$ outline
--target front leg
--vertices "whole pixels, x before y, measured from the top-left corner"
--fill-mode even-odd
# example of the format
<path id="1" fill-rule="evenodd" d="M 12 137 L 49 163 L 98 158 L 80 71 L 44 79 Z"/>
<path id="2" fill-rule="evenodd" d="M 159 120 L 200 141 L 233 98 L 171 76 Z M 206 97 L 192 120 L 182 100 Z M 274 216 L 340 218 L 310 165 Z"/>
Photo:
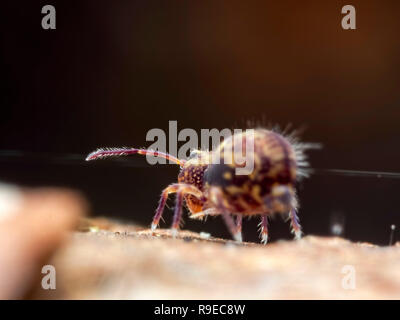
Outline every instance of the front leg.
<path id="1" fill-rule="evenodd" d="M 183 192 L 179 190 L 176 196 L 176 201 L 173 219 L 171 230 L 172 232 L 172 236 L 175 238 L 178 232 L 178 228 L 179 229 L 182 216 L 183 195 Z"/>
<path id="2" fill-rule="evenodd" d="M 177 192 L 181 193 L 183 198 L 184 193 L 185 194 L 191 194 L 199 198 L 203 196 L 202 192 L 194 186 L 188 184 L 177 183 L 173 184 L 172 184 L 163 190 L 158 206 L 151 225 L 151 230 L 154 231 L 157 227 L 162 216 L 168 196 L 172 193 L 177 193 Z"/>

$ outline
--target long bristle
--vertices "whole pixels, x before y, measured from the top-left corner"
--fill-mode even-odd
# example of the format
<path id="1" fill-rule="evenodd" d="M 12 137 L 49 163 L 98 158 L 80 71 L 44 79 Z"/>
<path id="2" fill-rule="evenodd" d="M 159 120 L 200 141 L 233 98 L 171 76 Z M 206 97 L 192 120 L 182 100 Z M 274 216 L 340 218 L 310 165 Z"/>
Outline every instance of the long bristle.
<path id="1" fill-rule="evenodd" d="M 318 149 L 322 149 L 322 144 L 318 143 L 313 143 L 301 142 L 300 138 L 300 134 L 304 129 L 295 130 L 297 129 L 293 129 L 290 133 L 291 127 L 290 125 L 283 130 L 280 129 L 279 126 L 275 126 L 272 130 L 283 135 L 291 144 L 293 148 L 295 153 L 299 179 L 310 176 L 311 171 L 306 152 L 307 150 Z"/>

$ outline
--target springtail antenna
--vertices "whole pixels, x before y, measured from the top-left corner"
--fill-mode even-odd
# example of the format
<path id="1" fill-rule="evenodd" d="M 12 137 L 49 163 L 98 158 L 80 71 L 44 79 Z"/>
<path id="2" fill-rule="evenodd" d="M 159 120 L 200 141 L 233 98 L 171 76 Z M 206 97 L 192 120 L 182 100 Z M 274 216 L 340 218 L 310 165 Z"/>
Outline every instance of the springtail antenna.
<path id="1" fill-rule="evenodd" d="M 185 164 L 185 160 L 181 160 L 167 153 L 162 152 L 148 149 L 124 148 L 107 148 L 103 149 L 98 149 L 90 154 L 86 157 L 86 161 L 96 160 L 108 157 L 112 157 L 130 155 L 136 154 L 154 156 L 163 158 L 171 161 L 180 166 L 182 166 Z"/>

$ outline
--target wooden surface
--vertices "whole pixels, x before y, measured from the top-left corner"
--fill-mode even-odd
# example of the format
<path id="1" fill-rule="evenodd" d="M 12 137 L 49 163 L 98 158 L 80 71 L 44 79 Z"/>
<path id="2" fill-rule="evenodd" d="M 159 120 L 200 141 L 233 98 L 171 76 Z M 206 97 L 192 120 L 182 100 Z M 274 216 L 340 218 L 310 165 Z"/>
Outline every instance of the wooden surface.
<path id="1" fill-rule="evenodd" d="M 251 243 L 240 244 L 187 231 L 180 232 L 177 239 L 172 239 L 168 230 L 158 230 L 154 236 L 150 230 L 122 224 L 114 224 L 105 220 L 93 221 L 92 232 L 73 232 L 65 247 L 58 251 L 51 261 L 57 268 L 57 290 L 53 291 L 36 290 L 34 298 L 93 299 L 279 299 L 400 299 L 400 243 L 390 247 L 380 247 L 367 244 L 357 244 L 338 238 L 327 238 L 308 236 L 299 241 L 282 241 L 265 246 Z M 354 290 L 344 279 L 348 273 L 349 268 L 355 272 Z"/>

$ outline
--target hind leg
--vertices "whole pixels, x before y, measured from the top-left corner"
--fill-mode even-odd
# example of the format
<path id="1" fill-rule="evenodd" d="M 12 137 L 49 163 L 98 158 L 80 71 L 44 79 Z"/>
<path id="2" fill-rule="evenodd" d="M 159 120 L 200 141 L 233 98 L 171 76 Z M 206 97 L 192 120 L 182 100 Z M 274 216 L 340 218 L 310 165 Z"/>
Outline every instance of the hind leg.
<path id="1" fill-rule="evenodd" d="M 261 217 L 261 221 L 259 225 L 260 229 L 260 233 L 261 243 L 265 245 L 267 244 L 268 240 L 268 216 L 267 214 L 263 214 Z"/>
<path id="2" fill-rule="evenodd" d="M 236 219 L 236 237 L 238 240 L 236 241 L 242 242 L 242 224 L 243 216 L 241 214 L 237 214 Z"/>
<path id="3" fill-rule="evenodd" d="M 237 217 L 235 222 L 233 218 L 227 207 L 224 204 L 222 194 L 220 190 L 216 188 L 215 188 L 213 189 L 212 190 L 212 197 L 213 201 L 216 205 L 218 211 L 219 211 L 223 218 L 226 225 L 227 225 L 228 229 L 232 235 L 233 239 L 238 242 L 242 242 L 242 232 L 241 234 L 242 226 L 242 215 L 237 213 Z"/>
<path id="4" fill-rule="evenodd" d="M 301 238 L 302 234 L 301 226 L 299 222 L 299 218 L 298 218 L 296 210 L 293 207 L 290 211 L 289 216 L 291 222 L 290 223 L 292 230 L 291 232 L 295 234 L 295 239 L 297 240 Z"/>
<path id="5" fill-rule="evenodd" d="M 227 225 L 228 229 L 232 235 L 233 239 L 238 242 L 242 242 L 241 226 L 242 224 L 241 223 L 242 219 L 240 214 L 235 222 L 231 214 L 226 212 L 223 212 L 222 215 L 223 218 L 226 225 Z M 239 217 L 240 215 L 240 219 Z"/>

